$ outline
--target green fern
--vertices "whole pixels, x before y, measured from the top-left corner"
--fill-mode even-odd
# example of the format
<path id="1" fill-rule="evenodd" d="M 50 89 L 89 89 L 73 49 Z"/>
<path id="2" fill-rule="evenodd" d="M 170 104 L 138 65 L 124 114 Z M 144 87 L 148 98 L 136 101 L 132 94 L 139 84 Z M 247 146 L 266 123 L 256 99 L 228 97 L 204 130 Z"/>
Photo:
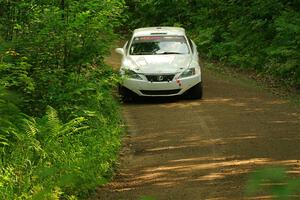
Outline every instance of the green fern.
<path id="1" fill-rule="evenodd" d="M 51 107 L 49 106 L 47 106 L 46 113 L 46 121 L 45 125 L 46 129 L 48 132 L 47 140 L 51 140 L 57 138 L 57 137 L 59 134 L 60 130 L 62 126 L 62 124 L 58 117 L 57 111 Z"/>
<path id="2" fill-rule="evenodd" d="M 86 120 L 84 117 L 79 117 L 75 118 L 64 124 L 60 121 L 58 115 L 57 111 L 53 108 L 49 106 L 47 106 L 46 115 L 39 122 L 39 133 L 43 138 L 44 136 L 44 142 L 51 142 L 60 138 L 60 137 L 67 136 L 71 135 L 88 128 L 88 126 L 82 125 Z"/>

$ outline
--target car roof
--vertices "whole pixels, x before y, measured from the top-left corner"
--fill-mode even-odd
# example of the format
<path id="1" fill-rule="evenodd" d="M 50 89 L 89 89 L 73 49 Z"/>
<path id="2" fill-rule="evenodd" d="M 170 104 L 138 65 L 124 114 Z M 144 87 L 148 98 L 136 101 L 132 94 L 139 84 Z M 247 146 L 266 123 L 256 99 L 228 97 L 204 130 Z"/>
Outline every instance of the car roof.
<path id="1" fill-rule="evenodd" d="M 185 36 L 185 30 L 184 28 L 176 27 L 145 27 L 147 28 L 142 28 L 136 29 L 134 30 L 133 35 L 134 37 L 141 36 L 145 36 L 162 35 L 174 35 Z"/>

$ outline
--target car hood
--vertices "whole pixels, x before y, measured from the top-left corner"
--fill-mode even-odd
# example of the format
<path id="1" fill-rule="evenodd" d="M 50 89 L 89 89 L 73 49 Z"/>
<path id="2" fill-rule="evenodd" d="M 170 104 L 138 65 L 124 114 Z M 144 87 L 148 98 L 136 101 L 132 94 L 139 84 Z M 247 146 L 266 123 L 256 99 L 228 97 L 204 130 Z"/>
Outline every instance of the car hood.
<path id="1" fill-rule="evenodd" d="M 156 74 L 175 73 L 180 72 L 189 67 L 190 63 L 191 63 L 192 57 L 191 55 L 147 55 L 145 56 L 128 56 L 127 59 L 127 63 L 130 63 L 131 69 L 137 72 L 137 73 L 150 74 Z"/>

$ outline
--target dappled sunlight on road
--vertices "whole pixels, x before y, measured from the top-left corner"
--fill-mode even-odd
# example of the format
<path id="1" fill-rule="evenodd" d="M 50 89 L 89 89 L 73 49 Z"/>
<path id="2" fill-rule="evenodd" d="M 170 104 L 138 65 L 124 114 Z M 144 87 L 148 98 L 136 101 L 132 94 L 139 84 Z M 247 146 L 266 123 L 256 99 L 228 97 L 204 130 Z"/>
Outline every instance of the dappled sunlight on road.
<path id="1" fill-rule="evenodd" d="M 201 101 L 188 101 L 190 100 L 160 102 L 148 100 L 144 103 L 140 102 L 136 106 L 126 105 L 124 113 L 137 123 L 144 124 L 140 127 L 137 127 L 135 139 L 136 145 L 133 153 L 136 159 L 129 162 L 135 167 L 134 173 L 127 177 L 114 189 L 126 188 L 135 191 L 140 187 L 150 187 L 154 190 L 164 188 L 184 187 L 201 188 L 200 192 L 213 185 L 216 189 L 223 190 L 229 186 L 231 191 L 225 189 L 224 194 L 235 192 L 242 195 L 248 175 L 252 171 L 262 166 L 279 165 L 286 166 L 291 174 L 300 174 L 299 162 L 297 158 L 299 153 L 297 140 L 299 141 L 298 131 L 300 126 L 299 113 L 293 113 L 283 112 L 281 107 L 286 105 L 286 101 L 264 100 L 258 97 L 243 98 L 239 97 L 232 98 L 208 97 Z M 288 136 L 281 131 L 288 126 L 294 125 L 289 132 Z M 223 199 L 220 193 L 213 194 L 211 199 Z M 140 115 L 138 119 L 133 113 L 137 114 L 150 110 L 146 115 Z M 236 180 L 239 180 L 239 187 L 234 187 Z M 268 199 L 268 196 L 261 196 L 257 199 Z M 286 146 L 284 142 L 294 142 Z M 149 161 L 157 158 L 160 161 Z M 193 155 L 191 158 L 186 155 Z"/>
<path id="2" fill-rule="evenodd" d="M 134 170 L 134 173 L 124 175 L 121 182 L 116 182 L 113 187 L 115 191 L 122 192 L 133 190 L 133 191 L 145 185 L 148 187 L 162 187 L 166 188 L 181 187 L 192 184 L 193 186 L 197 185 L 200 186 L 214 184 L 220 184 L 220 181 L 225 180 L 223 181 L 229 180 L 238 176 L 243 176 L 245 180 L 249 172 L 251 172 L 261 166 L 272 165 L 281 165 L 293 169 L 288 172 L 296 175 L 300 173 L 300 167 L 299 160 L 273 160 L 269 158 L 262 158 L 240 159 L 235 156 L 230 157 L 199 157 L 176 159 L 167 160 L 162 158 L 160 165 L 139 167 Z M 259 199 L 268 199 L 269 195 Z M 257 198 L 248 198 L 252 200 Z"/>
<path id="3" fill-rule="evenodd" d="M 149 98 L 140 100 L 135 103 L 123 104 L 123 114 L 131 137 L 129 146 L 130 154 L 122 160 L 123 166 L 120 170 L 120 174 L 109 186 L 110 193 L 117 199 L 124 199 L 127 195 L 138 197 L 145 195 L 144 190 L 158 200 L 171 199 L 179 200 L 184 199 L 207 199 L 214 200 L 225 199 L 230 200 L 245 199 L 245 185 L 249 177 L 249 173 L 261 167 L 276 165 L 285 166 L 289 174 L 295 177 L 300 176 L 300 131 L 300 110 L 291 106 L 287 101 L 281 100 L 259 93 L 255 90 L 248 91 L 244 88 L 237 88 L 229 83 L 224 83 L 219 80 L 211 80 L 206 82 L 204 100 L 189 100 L 174 98 L 153 99 Z M 264 193 L 250 199 L 272 199 Z"/>
<path id="4" fill-rule="evenodd" d="M 265 104 L 274 105 L 281 105 L 286 104 L 289 102 L 286 100 L 272 100 L 274 101 L 270 101 Z"/>
<path id="5" fill-rule="evenodd" d="M 270 200 L 274 199 L 274 197 L 269 195 L 263 195 L 265 196 L 261 196 L 249 198 L 246 199 L 253 200 Z"/>

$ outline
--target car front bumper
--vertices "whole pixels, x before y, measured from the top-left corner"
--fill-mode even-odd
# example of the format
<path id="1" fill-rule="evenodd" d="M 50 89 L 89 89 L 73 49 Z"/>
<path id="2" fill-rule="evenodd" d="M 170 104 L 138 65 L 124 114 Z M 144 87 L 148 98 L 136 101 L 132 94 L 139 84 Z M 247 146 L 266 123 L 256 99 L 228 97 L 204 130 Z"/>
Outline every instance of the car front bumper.
<path id="1" fill-rule="evenodd" d="M 201 75 L 196 75 L 188 77 L 179 79 L 173 79 L 172 81 L 166 82 L 168 81 L 162 82 L 152 82 L 144 80 L 131 79 L 129 78 L 124 80 L 122 84 L 122 86 L 123 86 L 140 96 L 174 96 L 181 95 L 194 86 L 202 81 L 201 79 Z"/>

